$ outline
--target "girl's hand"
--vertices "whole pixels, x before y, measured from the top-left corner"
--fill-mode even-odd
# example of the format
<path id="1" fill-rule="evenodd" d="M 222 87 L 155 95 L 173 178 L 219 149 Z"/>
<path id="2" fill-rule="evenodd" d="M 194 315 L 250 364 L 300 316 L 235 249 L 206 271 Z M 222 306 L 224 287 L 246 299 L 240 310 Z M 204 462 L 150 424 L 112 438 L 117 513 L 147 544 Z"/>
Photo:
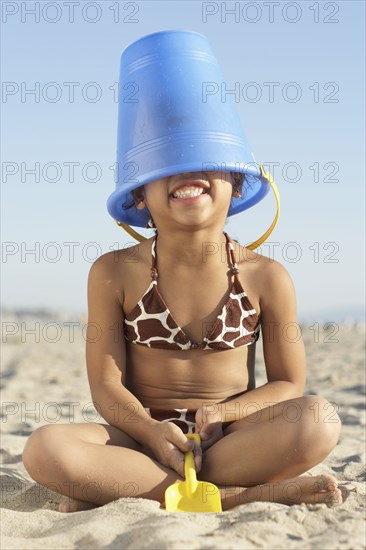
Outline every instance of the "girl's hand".
<path id="1" fill-rule="evenodd" d="M 184 452 L 193 451 L 196 471 L 199 472 L 202 464 L 202 452 L 201 448 L 195 441 L 187 438 L 180 428 L 171 422 L 157 422 L 151 429 L 148 445 L 153 452 L 156 458 L 161 464 L 174 470 L 182 477 L 185 478 L 184 469 Z"/>
<path id="2" fill-rule="evenodd" d="M 195 420 L 195 432 L 199 434 L 201 438 L 201 443 L 202 451 L 204 451 L 223 437 L 223 432 L 221 416 L 221 410 L 219 404 L 205 404 L 196 411 Z"/>

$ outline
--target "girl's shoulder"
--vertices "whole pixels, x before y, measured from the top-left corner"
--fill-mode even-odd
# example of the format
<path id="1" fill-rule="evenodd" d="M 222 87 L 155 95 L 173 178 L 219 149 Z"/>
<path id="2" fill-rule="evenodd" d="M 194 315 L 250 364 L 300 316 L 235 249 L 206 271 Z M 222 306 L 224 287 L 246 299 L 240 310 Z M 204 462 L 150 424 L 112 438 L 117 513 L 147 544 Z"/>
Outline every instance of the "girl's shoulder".
<path id="1" fill-rule="evenodd" d="M 239 247 L 239 254 L 236 255 L 239 271 L 245 272 L 246 276 L 251 278 L 254 282 L 259 291 L 260 295 L 267 294 L 275 291 L 280 288 L 286 288 L 290 289 L 293 285 L 292 279 L 288 271 L 284 265 L 272 257 L 261 254 L 255 250 L 252 250 L 236 242 L 237 246 L 235 248 Z"/>
<path id="2" fill-rule="evenodd" d="M 137 264 L 146 263 L 151 255 L 151 245 L 153 238 L 149 238 L 142 242 L 138 243 L 127 243 L 124 247 L 104 253 L 95 260 L 94 264 L 99 264 L 110 270 L 119 272 L 120 270 L 127 269 Z"/>
<path id="3" fill-rule="evenodd" d="M 116 281 L 119 285 L 126 277 L 130 277 L 135 273 L 133 272 L 141 271 L 141 265 L 148 265 L 151 260 L 151 245 L 152 239 L 147 239 L 140 243 L 127 243 L 124 247 L 104 253 L 94 261 L 90 269 L 91 272 L 98 272 L 109 278 L 111 282 Z"/>
<path id="4" fill-rule="evenodd" d="M 259 271 L 268 275 L 276 270 L 281 270 L 281 266 L 284 270 L 285 269 L 280 262 L 274 259 L 274 257 L 268 256 L 260 253 L 256 250 L 252 250 L 233 239 L 234 243 L 234 247 L 236 259 L 239 266 L 252 267 L 253 271 Z"/>

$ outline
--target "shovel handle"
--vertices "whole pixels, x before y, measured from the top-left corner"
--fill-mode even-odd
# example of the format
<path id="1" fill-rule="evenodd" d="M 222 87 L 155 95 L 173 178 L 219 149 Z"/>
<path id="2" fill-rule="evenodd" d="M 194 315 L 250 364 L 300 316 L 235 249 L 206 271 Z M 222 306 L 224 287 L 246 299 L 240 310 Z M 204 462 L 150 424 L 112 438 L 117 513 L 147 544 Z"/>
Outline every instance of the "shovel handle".
<path id="1" fill-rule="evenodd" d="M 198 445 L 201 445 L 201 439 L 199 434 L 197 433 L 187 433 L 189 434 L 185 434 L 188 439 L 192 439 L 196 441 Z"/>
<path id="2" fill-rule="evenodd" d="M 196 489 L 198 484 L 197 480 L 194 460 L 194 456 L 192 451 L 185 452 L 185 481 L 186 479 L 188 493 L 193 494 Z M 188 439 L 193 439 L 199 446 L 201 443 L 201 439 L 199 434 L 194 433 L 190 434 L 185 434 Z"/>

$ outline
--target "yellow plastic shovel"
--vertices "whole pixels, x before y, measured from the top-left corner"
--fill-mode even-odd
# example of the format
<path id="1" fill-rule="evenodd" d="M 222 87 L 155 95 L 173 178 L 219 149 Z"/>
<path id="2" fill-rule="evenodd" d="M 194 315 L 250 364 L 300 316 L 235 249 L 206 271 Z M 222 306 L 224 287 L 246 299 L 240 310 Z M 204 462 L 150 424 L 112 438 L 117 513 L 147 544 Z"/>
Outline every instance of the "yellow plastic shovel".
<path id="1" fill-rule="evenodd" d="M 165 507 L 167 511 L 174 512 L 221 512 L 222 508 L 219 490 L 214 484 L 207 482 L 197 481 L 193 453 L 194 452 L 190 451 L 185 454 L 185 481 L 181 482 L 177 482 L 167 488 L 165 492 Z M 200 446 L 201 442 L 199 434 L 185 434 L 187 438 L 194 439 Z"/>

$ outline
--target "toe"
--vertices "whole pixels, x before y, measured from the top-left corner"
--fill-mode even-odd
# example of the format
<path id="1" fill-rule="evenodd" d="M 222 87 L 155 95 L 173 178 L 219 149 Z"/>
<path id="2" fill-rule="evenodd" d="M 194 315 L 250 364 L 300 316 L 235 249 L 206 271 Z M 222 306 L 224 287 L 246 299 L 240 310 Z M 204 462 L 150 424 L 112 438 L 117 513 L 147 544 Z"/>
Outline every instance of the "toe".
<path id="1" fill-rule="evenodd" d="M 328 490 L 328 485 L 329 481 L 326 475 L 321 475 L 317 477 L 317 485 L 319 490 L 324 491 Z"/>
<path id="2" fill-rule="evenodd" d="M 327 475 L 318 475 L 320 476 L 316 476 L 315 483 L 315 488 L 320 491 L 332 492 L 338 489 L 338 483 L 337 481 L 333 476 Z"/>
<path id="3" fill-rule="evenodd" d="M 343 500 L 341 491 L 337 488 L 337 489 L 328 493 L 327 493 L 326 497 L 324 501 L 327 505 L 329 507 L 337 506 L 337 505 L 341 504 Z"/>
<path id="4" fill-rule="evenodd" d="M 73 511 L 72 502 L 69 500 L 65 500 L 61 502 L 59 506 L 58 511 L 64 513 L 68 513 Z"/>

